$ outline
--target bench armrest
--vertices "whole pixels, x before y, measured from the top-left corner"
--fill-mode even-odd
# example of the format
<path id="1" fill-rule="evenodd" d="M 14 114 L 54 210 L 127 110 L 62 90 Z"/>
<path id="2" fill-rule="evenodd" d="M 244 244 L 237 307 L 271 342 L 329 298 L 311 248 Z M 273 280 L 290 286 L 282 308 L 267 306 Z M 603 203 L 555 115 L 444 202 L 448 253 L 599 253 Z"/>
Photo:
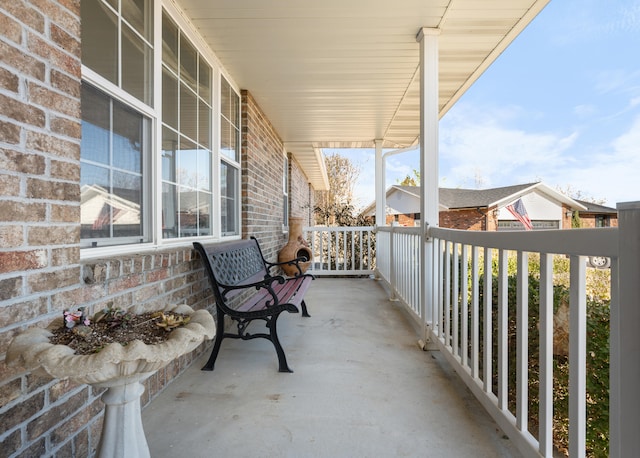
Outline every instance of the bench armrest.
<path id="1" fill-rule="evenodd" d="M 264 260 L 268 272 L 269 270 L 274 267 L 286 265 L 293 266 L 298 269 L 298 273 L 295 275 L 298 276 L 304 275 L 303 274 L 302 270 L 299 264 L 303 262 L 307 262 L 310 261 L 306 257 L 302 256 L 291 260 L 280 262 L 275 262 L 275 263 Z"/>
<path id="2" fill-rule="evenodd" d="M 258 282 L 249 283 L 240 285 L 235 285 L 217 284 L 221 290 L 222 297 L 226 300 L 226 296 L 229 291 L 255 288 L 257 290 L 266 289 L 273 298 L 273 303 L 267 303 L 267 306 L 279 305 L 279 301 L 277 295 L 271 286 L 275 282 L 282 284 L 287 280 L 281 276 L 269 276 Z"/>

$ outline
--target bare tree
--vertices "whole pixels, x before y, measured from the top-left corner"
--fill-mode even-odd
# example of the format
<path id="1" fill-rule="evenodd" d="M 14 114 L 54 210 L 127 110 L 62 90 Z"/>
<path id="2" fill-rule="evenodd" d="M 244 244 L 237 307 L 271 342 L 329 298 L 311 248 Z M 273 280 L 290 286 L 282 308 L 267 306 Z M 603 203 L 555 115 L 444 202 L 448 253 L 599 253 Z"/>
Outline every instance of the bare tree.
<path id="1" fill-rule="evenodd" d="M 338 154 L 338 152 L 325 157 L 325 164 L 328 176 L 329 184 L 329 190 L 325 191 L 317 191 L 315 196 L 316 200 L 315 217 L 316 215 L 316 224 L 325 225 L 354 225 L 354 219 L 357 219 L 353 202 L 354 187 L 360 173 L 360 169 L 352 163 L 349 159 Z"/>

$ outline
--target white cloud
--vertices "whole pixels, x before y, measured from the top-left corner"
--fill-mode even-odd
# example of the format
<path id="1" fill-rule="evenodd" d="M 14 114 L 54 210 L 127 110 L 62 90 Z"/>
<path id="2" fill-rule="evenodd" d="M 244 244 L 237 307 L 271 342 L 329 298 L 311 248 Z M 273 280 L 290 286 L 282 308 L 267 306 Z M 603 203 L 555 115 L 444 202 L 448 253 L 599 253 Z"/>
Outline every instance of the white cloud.
<path id="1" fill-rule="evenodd" d="M 578 134 L 574 132 L 568 135 L 544 132 L 527 132 L 500 125 L 493 120 L 490 112 L 483 118 L 458 115 L 442 129 L 441 154 L 441 174 L 449 187 L 473 187 L 479 176 L 484 187 L 504 186 L 541 180 L 553 187 L 570 185 L 574 189 L 599 199 L 606 199 L 610 206 L 621 201 L 640 200 L 640 189 L 638 185 L 640 169 L 640 114 L 635 118 L 626 132 L 608 141 L 603 139 L 604 147 L 596 153 L 588 152 L 577 145 Z"/>

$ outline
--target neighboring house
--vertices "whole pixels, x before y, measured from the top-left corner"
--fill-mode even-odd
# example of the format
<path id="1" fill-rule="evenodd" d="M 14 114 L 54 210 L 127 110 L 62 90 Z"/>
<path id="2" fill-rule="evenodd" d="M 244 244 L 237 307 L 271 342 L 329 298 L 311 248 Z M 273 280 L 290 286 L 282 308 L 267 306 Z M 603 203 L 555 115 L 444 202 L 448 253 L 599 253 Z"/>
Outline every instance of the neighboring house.
<path id="1" fill-rule="evenodd" d="M 616 209 L 599 204 L 576 199 L 575 200 L 587 208 L 579 212 L 580 223 L 581 227 L 587 228 L 602 227 L 618 227 L 618 214 Z"/>
<path id="2" fill-rule="evenodd" d="M 572 227 L 572 212 L 578 211 L 580 215 L 587 210 L 586 204 L 570 198 L 554 190 L 541 182 L 480 190 L 476 189 L 439 188 L 439 200 L 440 204 L 439 219 L 439 227 L 478 231 L 523 230 L 525 226 L 506 208 L 520 199 L 534 229 L 568 229 Z M 404 226 L 420 225 L 420 187 L 393 185 L 387 191 L 387 224 L 396 224 Z M 375 212 L 375 203 L 371 203 L 362 213 L 366 216 L 374 217 Z"/>

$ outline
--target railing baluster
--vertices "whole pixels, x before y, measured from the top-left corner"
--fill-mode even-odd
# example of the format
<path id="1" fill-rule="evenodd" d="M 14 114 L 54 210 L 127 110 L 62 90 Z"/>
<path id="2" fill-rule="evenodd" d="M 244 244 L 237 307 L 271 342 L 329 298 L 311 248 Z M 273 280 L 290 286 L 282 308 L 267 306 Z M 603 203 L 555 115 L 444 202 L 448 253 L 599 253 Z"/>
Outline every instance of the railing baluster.
<path id="1" fill-rule="evenodd" d="M 460 289 L 459 280 L 459 245 L 456 243 L 452 243 L 452 271 L 453 269 L 452 278 L 452 347 L 454 355 L 460 356 L 459 340 L 459 287 Z"/>
<path id="2" fill-rule="evenodd" d="M 468 339 L 469 311 L 468 290 L 468 245 L 462 243 L 461 262 L 461 312 L 461 357 L 462 364 L 465 368 L 468 367 L 468 354 L 469 356 Z"/>
<path id="3" fill-rule="evenodd" d="M 540 283 L 539 296 L 540 300 L 539 309 L 540 314 L 539 325 L 540 340 L 539 402 L 539 451 L 542 456 L 553 457 L 553 316 L 553 256 L 546 253 L 540 253 Z"/>
<path id="4" fill-rule="evenodd" d="M 498 256 L 499 269 L 498 288 L 498 407 L 502 410 L 508 410 L 508 271 L 507 273 L 508 261 L 507 257 L 508 253 L 505 249 L 500 249 Z"/>
<path id="5" fill-rule="evenodd" d="M 570 256 L 570 306 L 569 319 L 570 323 L 569 340 L 569 453 L 571 457 L 585 457 L 586 435 L 586 259 L 581 256 Z"/>
<path id="6" fill-rule="evenodd" d="M 445 295 L 444 310 L 445 323 L 444 327 L 445 345 L 451 347 L 451 275 L 451 242 L 445 240 L 445 289 L 444 293 Z"/>
<path id="7" fill-rule="evenodd" d="M 483 371 L 484 391 L 487 393 L 492 393 L 493 375 L 493 354 L 492 349 L 493 341 L 492 336 L 493 324 L 492 311 L 493 307 L 492 298 L 492 285 L 493 281 L 492 266 L 492 249 L 484 247 L 484 268 L 483 301 L 483 312 L 484 317 L 483 330 Z"/>
<path id="8" fill-rule="evenodd" d="M 474 379 L 478 379 L 479 375 L 479 293 L 479 248 L 473 245 L 472 250 L 471 284 L 471 374 Z"/>
<path id="9" fill-rule="evenodd" d="M 527 252 L 517 251 L 517 296 L 516 319 L 516 412 L 516 426 L 522 431 L 526 431 L 528 427 L 528 330 L 528 258 Z"/>

